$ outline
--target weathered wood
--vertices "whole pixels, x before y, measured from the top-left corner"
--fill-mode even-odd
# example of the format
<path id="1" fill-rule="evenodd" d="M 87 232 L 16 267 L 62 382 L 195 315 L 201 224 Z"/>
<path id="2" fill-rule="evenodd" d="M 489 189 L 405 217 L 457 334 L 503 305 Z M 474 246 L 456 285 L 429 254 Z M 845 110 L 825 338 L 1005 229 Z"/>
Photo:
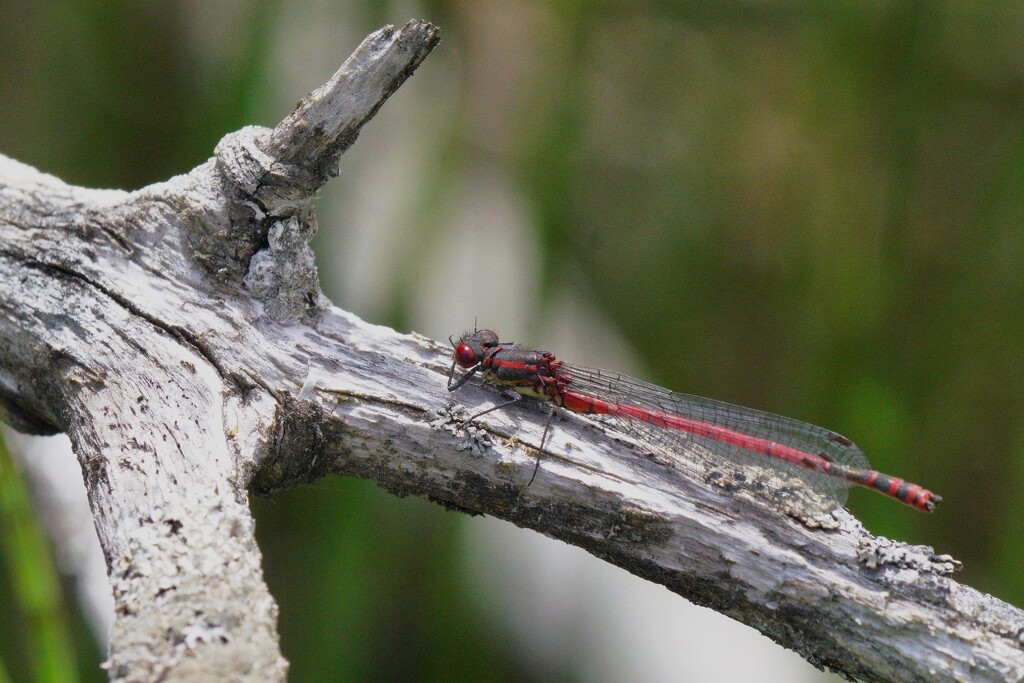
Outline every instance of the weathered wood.
<path id="1" fill-rule="evenodd" d="M 528 486 L 546 413 L 528 405 L 515 406 L 463 427 L 464 409 L 497 400 L 495 390 L 472 383 L 453 396 L 444 389 L 450 349 L 417 335 L 401 335 L 329 306 L 320 289 L 307 241 L 314 231 L 313 194 L 337 169 L 338 158 L 370 117 L 438 42 L 437 30 L 414 21 L 398 31 L 385 28 L 368 37 L 330 82 L 304 99 L 275 130 L 247 128 L 223 139 L 213 159 L 183 176 L 130 193 L 78 189 L 0 156 L 0 401 L 9 424 L 34 433 L 68 432 L 79 457 L 112 582 L 117 613 L 109 646 L 112 679 L 282 679 L 286 667 L 277 643 L 275 604 L 262 579 L 246 498 L 250 490 L 263 496 L 332 473 L 370 478 L 397 495 L 422 495 L 457 510 L 490 514 L 568 542 L 756 628 L 815 663 L 868 681 L 1024 680 L 1024 613 L 951 580 L 952 559 L 871 536 L 849 515 L 839 510 L 829 529 L 816 528 L 738 500 L 665 468 L 594 423 L 567 414 L 554 421 L 537 480 Z"/>
<path id="2" fill-rule="evenodd" d="M 308 366 L 300 349 L 316 345 L 314 328 L 324 302 L 307 242 L 315 227 L 310 202 L 362 125 L 412 72 L 439 39 L 435 27 L 412 22 L 397 32 L 388 27 L 368 37 L 327 86 L 309 96 L 276 130 L 248 128 L 223 140 L 215 158 L 183 176 L 131 193 L 77 189 L 7 158 L 0 159 L 0 398 L 8 423 L 30 433 L 68 432 L 80 460 L 114 592 L 116 615 L 110 638 L 110 673 L 114 680 L 281 680 L 286 670 L 276 631 L 277 608 L 263 581 L 245 490 L 260 463 L 275 458 L 291 459 L 318 429 L 312 417 L 319 412 L 287 396 L 297 391 Z M 325 127 L 316 117 L 338 124 Z"/>

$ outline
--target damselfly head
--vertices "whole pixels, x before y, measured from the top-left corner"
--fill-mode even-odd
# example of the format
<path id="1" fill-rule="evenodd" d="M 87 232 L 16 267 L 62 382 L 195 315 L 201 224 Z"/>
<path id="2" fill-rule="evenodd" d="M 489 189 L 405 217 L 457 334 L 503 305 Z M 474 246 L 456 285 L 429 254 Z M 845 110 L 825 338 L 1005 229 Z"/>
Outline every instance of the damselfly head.
<path id="1" fill-rule="evenodd" d="M 454 345 L 454 359 L 456 364 L 465 369 L 472 368 L 482 360 L 486 353 L 487 349 L 501 345 L 498 335 L 492 330 L 478 330 L 471 333 L 466 333 L 460 338 L 459 343 Z"/>
<path id="2" fill-rule="evenodd" d="M 455 347 L 454 354 L 455 363 L 462 368 L 467 369 L 476 365 L 479 361 L 480 356 L 473 348 L 470 344 L 464 342 L 459 344 Z"/>

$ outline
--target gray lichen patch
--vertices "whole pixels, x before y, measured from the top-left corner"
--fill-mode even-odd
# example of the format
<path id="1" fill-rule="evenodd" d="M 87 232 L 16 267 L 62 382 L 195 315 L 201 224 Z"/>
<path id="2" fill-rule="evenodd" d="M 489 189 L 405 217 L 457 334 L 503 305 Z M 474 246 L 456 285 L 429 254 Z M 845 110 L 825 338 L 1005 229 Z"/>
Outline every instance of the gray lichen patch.
<path id="1" fill-rule="evenodd" d="M 868 536 L 859 540 L 857 555 L 858 561 L 870 569 L 875 569 L 885 566 L 893 566 L 906 569 L 913 569 L 919 572 L 943 575 L 950 575 L 962 568 L 962 563 L 947 555 L 939 555 L 929 546 L 915 546 L 881 537 Z"/>
<path id="2" fill-rule="evenodd" d="M 261 623 L 261 613 L 276 614 L 276 606 L 268 592 L 252 586 L 261 576 L 252 523 L 245 508 L 230 496 L 194 489 L 192 500 L 166 499 L 150 509 L 148 517 L 137 520 L 122 554 L 112 560 L 110 574 L 118 617 L 111 633 L 112 648 L 107 666 L 112 680 L 157 680 L 171 670 L 178 670 L 180 679 L 188 679 L 184 670 L 211 681 L 237 670 L 242 661 L 265 680 L 283 680 L 287 665 L 276 650 L 276 636 L 269 622 Z M 251 612 L 238 614 L 212 606 L 220 600 L 231 606 L 234 600 L 254 601 Z M 149 624 L 158 620 L 163 626 L 160 640 L 148 638 Z"/>
<path id="3" fill-rule="evenodd" d="M 431 411 L 428 415 L 430 428 L 434 431 L 445 431 L 456 435 L 463 434 L 466 439 L 455 446 L 457 450 L 466 452 L 473 457 L 482 458 L 493 443 L 490 435 L 487 430 L 465 422 L 466 418 L 466 411 L 458 406 L 449 405 L 440 411 Z"/>
<path id="4" fill-rule="evenodd" d="M 328 303 L 322 295 L 313 253 L 308 244 L 316 229 L 315 220 L 311 212 L 274 222 L 268 231 L 267 246 L 253 255 L 243 282 L 251 293 L 262 301 L 267 315 L 273 320 L 283 322 L 301 319 L 308 313 Z"/>

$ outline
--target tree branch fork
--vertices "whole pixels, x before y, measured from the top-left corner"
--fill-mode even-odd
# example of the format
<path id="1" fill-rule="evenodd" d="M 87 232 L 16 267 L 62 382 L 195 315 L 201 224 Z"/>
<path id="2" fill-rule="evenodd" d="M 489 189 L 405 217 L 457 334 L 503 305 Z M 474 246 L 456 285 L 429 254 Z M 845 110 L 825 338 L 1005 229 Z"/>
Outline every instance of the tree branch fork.
<path id="1" fill-rule="evenodd" d="M 845 510 L 834 513 L 828 528 L 813 528 L 775 512 L 742 504 L 718 490 L 666 469 L 621 437 L 575 415 L 560 415 L 552 426 L 536 481 L 529 486 L 546 414 L 518 405 L 465 425 L 466 408 L 499 400 L 492 388 L 471 383 L 452 396 L 444 389 L 451 349 L 416 334 L 402 335 L 334 308 L 321 292 L 308 241 L 317 228 L 311 202 L 365 124 L 438 43 L 438 31 L 428 23 L 414 22 L 371 34 L 326 84 L 303 99 L 275 129 L 246 128 L 222 139 L 213 158 L 186 174 L 132 193 L 79 189 L 0 156 L 0 402 L 6 422 L 27 433 L 68 432 L 80 461 L 117 606 L 108 664 L 112 680 L 282 679 L 286 671 L 276 632 L 277 607 L 262 578 L 246 496 L 271 494 L 332 473 L 371 479 L 397 495 L 423 495 L 452 509 L 493 515 L 581 547 L 691 600 L 741 620 L 816 664 L 867 680 L 1024 680 L 1024 613 L 953 581 L 951 558 L 870 536 Z"/>

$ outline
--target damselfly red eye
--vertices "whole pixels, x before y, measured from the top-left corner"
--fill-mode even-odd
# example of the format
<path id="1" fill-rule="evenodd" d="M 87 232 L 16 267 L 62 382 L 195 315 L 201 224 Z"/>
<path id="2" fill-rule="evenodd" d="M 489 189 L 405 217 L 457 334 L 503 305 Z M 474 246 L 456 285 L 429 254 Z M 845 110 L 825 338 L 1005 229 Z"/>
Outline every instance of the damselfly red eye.
<path id="1" fill-rule="evenodd" d="M 477 355 L 470 345 L 462 343 L 455 348 L 454 355 L 456 364 L 463 368 L 467 369 L 477 365 L 478 361 Z"/>

